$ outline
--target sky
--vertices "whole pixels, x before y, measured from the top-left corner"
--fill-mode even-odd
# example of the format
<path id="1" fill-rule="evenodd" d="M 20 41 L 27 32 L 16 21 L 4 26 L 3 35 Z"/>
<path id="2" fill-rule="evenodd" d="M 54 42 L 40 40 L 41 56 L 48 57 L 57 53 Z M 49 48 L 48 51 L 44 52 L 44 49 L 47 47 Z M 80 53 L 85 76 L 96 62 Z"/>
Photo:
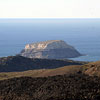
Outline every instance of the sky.
<path id="1" fill-rule="evenodd" d="M 100 18 L 100 0 L 0 0 L 0 18 Z"/>

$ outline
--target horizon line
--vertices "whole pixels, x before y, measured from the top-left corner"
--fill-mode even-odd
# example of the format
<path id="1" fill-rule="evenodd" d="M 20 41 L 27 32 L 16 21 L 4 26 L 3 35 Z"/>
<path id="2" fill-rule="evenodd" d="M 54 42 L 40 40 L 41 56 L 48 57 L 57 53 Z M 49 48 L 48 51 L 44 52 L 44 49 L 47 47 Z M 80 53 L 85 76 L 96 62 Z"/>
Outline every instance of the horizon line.
<path id="1" fill-rule="evenodd" d="M 42 18 L 36 18 L 28 17 L 30 18 L 26 17 L 27 18 L 23 17 L 15 17 L 17 18 L 11 17 L 12 18 L 9 17 L 7 18 L 0 18 L 1 19 L 100 19 L 99 17 L 95 18 L 90 18 L 92 17 L 88 18 L 46 18 L 48 17 L 44 18 L 46 17 Z"/>

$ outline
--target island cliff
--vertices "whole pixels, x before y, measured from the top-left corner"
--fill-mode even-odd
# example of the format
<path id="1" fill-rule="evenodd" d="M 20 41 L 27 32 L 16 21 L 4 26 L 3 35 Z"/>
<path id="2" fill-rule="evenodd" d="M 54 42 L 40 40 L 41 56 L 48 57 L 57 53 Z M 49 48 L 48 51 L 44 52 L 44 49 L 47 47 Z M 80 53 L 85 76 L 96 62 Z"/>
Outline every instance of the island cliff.
<path id="1" fill-rule="evenodd" d="M 63 59 L 77 57 L 82 55 L 73 47 L 69 45 L 65 42 L 61 40 L 50 40 L 48 41 L 40 42 L 36 43 L 28 44 L 25 46 L 24 50 L 21 51 L 20 55 L 25 57 L 32 58 L 41 58 L 45 59 L 43 58 L 50 59 Z"/>

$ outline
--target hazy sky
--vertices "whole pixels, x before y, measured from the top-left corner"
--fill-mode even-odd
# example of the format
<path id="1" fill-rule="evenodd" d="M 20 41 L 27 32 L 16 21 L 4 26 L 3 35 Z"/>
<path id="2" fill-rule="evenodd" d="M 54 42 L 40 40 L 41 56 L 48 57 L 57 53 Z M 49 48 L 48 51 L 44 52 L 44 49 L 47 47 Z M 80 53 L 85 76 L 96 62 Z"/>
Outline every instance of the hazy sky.
<path id="1" fill-rule="evenodd" d="M 0 0 L 0 18 L 100 18 L 100 0 Z"/>

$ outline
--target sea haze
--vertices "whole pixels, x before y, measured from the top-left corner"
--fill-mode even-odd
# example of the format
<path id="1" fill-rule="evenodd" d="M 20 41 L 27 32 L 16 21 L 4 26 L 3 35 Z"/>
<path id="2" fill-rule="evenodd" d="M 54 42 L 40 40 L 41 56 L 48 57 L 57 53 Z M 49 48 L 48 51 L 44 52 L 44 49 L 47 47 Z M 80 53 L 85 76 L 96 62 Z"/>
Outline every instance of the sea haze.
<path id="1" fill-rule="evenodd" d="M 76 58 L 72 58 L 75 60 L 84 61 L 96 61 L 100 60 L 100 19 L 0 19 L 0 57 L 15 55 L 19 53 L 24 47 L 25 45 L 26 44 L 34 42 L 49 40 L 63 40 L 67 42 L 69 44 L 75 47 L 80 53 L 85 54 L 87 55 L 85 56 L 80 57 Z"/>

